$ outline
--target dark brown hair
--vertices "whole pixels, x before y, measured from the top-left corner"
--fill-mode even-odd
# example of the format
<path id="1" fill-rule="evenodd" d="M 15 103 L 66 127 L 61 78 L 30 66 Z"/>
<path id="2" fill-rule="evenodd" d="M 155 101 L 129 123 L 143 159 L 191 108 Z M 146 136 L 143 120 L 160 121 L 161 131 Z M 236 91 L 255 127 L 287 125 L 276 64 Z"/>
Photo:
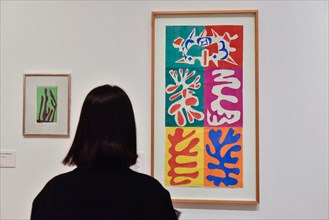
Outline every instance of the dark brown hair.
<path id="1" fill-rule="evenodd" d="M 126 93 L 118 86 L 104 85 L 93 89 L 87 96 L 83 104 L 77 129 L 76 134 L 71 147 L 67 155 L 63 160 L 63 164 L 68 165 L 76 165 L 79 167 L 87 167 L 91 168 L 100 167 L 128 167 L 136 163 L 137 158 L 136 141 L 136 128 L 133 110 L 130 100 Z"/>

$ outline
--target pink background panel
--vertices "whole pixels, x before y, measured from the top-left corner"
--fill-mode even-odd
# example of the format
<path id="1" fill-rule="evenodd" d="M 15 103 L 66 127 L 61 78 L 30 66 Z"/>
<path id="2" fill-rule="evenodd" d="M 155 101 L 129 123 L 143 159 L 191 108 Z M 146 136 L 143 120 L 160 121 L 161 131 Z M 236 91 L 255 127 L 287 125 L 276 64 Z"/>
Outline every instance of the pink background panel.
<path id="1" fill-rule="evenodd" d="M 238 102 L 234 103 L 224 100 L 220 101 L 220 106 L 227 110 L 236 110 L 240 111 L 240 119 L 232 124 L 226 123 L 219 126 L 230 127 L 242 127 L 243 123 L 243 102 L 242 97 L 243 99 L 242 92 L 243 85 L 242 74 L 242 68 L 229 68 L 234 71 L 233 75 L 226 77 L 229 78 L 233 77 L 236 78 L 240 81 L 241 85 L 238 89 L 228 88 L 230 87 L 224 87 L 222 90 L 222 94 L 235 96 L 238 100 Z M 217 115 L 218 122 L 222 117 L 228 117 L 224 115 L 218 115 L 217 112 L 211 109 L 211 104 L 213 101 L 218 99 L 218 97 L 212 93 L 212 88 L 217 85 L 224 84 L 229 84 L 226 82 L 215 82 L 214 79 L 220 75 L 213 76 L 212 72 L 220 69 L 214 68 L 205 68 L 204 71 L 204 113 L 205 115 L 204 126 L 208 127 L 210 126 L 207 120 L 207 110 L 213 115 L 213 114 Z"/>

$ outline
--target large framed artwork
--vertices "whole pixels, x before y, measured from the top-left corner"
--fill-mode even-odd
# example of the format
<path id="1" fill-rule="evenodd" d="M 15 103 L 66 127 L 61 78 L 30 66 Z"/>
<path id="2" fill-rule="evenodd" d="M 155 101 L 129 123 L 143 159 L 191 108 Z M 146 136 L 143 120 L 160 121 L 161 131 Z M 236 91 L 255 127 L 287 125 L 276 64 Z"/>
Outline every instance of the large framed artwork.
<path id="1" fill-rule="evenodd" d="M 69 124 L 70 118 L 70 74 L 24 74 L 23 115 L 23 136 L 28 137 L 69 137 L 69 132 L 70 128 Z"/>
<path id="2" fill-rule="evenodd" d="M 151 174 L 162 183 L 170 193 L 175 203 L 234 203 L 255 204 L 259 203 L 259 181 L 258 100 L 258 10 L 249 10 L 247 11 L 202 11 L 180 12 L 152 12 L 152 134 L 151 147 L 152 151 Z"/>

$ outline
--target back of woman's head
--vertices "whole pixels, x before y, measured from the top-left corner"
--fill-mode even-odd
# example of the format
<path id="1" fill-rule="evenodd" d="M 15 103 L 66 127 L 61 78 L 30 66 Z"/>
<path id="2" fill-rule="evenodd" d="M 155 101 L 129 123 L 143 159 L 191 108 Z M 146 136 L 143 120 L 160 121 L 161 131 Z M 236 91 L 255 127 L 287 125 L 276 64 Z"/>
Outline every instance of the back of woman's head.
<path id="1" fill-rule="evenodd" d="M 64 164 L 71 165 L 76 165 L 82 167 L 128 167 L 136 163 L 137 156 L 136 149 L 136 129 L 134 115 L 132 106 L 128 96 L 119 86 L 103 85 L 92 90 L 87 96 L 84 101 L 75 137 L 72 144 L 71 148 L 63 161 Z"/>

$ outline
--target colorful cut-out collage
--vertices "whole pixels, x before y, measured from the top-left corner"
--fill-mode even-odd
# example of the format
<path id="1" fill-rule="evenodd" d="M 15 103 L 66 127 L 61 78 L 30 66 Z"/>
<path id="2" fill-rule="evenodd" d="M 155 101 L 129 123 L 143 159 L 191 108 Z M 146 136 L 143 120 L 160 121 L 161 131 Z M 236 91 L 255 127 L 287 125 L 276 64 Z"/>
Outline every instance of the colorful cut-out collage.
<path id="1" fill-rule="evenodd" d="M 166 151 L 165 160 L 165 184 L 171 186 L 220 187 L 239 188 L 243 187 L 243 26 L 233 25 L 223 25 L 199 26 L 166 26 L 166 52 L 165 101 Z"/>

